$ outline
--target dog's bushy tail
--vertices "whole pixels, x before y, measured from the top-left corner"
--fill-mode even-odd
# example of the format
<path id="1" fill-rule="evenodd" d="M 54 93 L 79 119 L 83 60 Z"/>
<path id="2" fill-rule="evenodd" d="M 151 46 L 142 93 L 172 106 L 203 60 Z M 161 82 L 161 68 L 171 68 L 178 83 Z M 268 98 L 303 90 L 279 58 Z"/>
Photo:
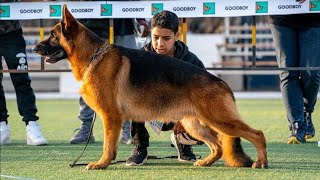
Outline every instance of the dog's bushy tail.
<path id="1" fill-rule="evenodd" d="M 249 156 L 244 152 L 242 147 L 241 144 L 241 139 L 238 137 L 222 136 L 222 142 L 223 154 L 223 158 L 225 162 L 226 166 L 235 167 L 251 167 L 253 163 L 253 162 Z"/>

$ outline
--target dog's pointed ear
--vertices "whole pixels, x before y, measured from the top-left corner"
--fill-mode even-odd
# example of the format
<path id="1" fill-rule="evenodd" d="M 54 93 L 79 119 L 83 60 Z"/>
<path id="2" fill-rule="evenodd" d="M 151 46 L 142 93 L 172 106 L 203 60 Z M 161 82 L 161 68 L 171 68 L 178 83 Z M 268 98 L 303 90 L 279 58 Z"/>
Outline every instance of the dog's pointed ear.
<path id="1" fill-rule="evenodd" d="M 69 11 L 66 4 L 64 4 L 63 7 L 63 15 L 61 23 L 62 27 L 60 28 L 62 28 L 62 32 L 66 35 L 70 35 L 76 32 L 78 27 L 77 21 L 76 20 Z"/>

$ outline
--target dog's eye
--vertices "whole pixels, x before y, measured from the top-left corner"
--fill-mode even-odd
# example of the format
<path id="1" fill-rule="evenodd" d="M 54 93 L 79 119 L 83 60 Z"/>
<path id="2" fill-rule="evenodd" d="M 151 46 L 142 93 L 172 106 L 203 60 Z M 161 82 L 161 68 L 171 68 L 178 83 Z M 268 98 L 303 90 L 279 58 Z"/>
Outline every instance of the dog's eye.
<path id="1" fill-rule="evenodd" d="M 53 38 L 55 37 L 55 35 L 53 31 L 50 32 L 50 37 Z"/>

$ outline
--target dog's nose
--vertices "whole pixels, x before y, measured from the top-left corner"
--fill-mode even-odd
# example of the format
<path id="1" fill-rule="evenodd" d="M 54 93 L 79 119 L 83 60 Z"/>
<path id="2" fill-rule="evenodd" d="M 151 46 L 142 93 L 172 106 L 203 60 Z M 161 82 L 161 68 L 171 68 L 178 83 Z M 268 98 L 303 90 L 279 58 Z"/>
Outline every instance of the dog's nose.
<path id="1" fill-rule="evenodd" d="M 39 47 L 39 45 L 37 45 L 32 48 L 33 52 L 38 53 L 41 51 Z"/>
<path id="2" fill-rule="evenodd" d="M 46 53 L 43 48 L 44 47 L 39 44 L 37 45 L 32 48 L 33 52 L 41 56 L 44 56 Z"/>
<path id="3" fill-rule="evenodd" d="M 33 52 L 37 52 L 38 50 L 37 46 L 35 46 L 32 48 Z"/>

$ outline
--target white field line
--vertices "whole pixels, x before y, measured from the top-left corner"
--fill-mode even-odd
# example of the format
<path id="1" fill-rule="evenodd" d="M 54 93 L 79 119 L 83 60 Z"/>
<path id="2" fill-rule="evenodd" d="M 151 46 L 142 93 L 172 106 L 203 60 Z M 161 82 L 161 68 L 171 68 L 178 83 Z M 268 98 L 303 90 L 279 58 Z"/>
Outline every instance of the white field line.
<path id="1" fill-rule="evenodd" d="M 2 175 L 1 173 L 0 177 L 2 178 L 13 179 L 26 180 L 37 180 L 32 178 L 27 178 L 14 176 Z"/>

